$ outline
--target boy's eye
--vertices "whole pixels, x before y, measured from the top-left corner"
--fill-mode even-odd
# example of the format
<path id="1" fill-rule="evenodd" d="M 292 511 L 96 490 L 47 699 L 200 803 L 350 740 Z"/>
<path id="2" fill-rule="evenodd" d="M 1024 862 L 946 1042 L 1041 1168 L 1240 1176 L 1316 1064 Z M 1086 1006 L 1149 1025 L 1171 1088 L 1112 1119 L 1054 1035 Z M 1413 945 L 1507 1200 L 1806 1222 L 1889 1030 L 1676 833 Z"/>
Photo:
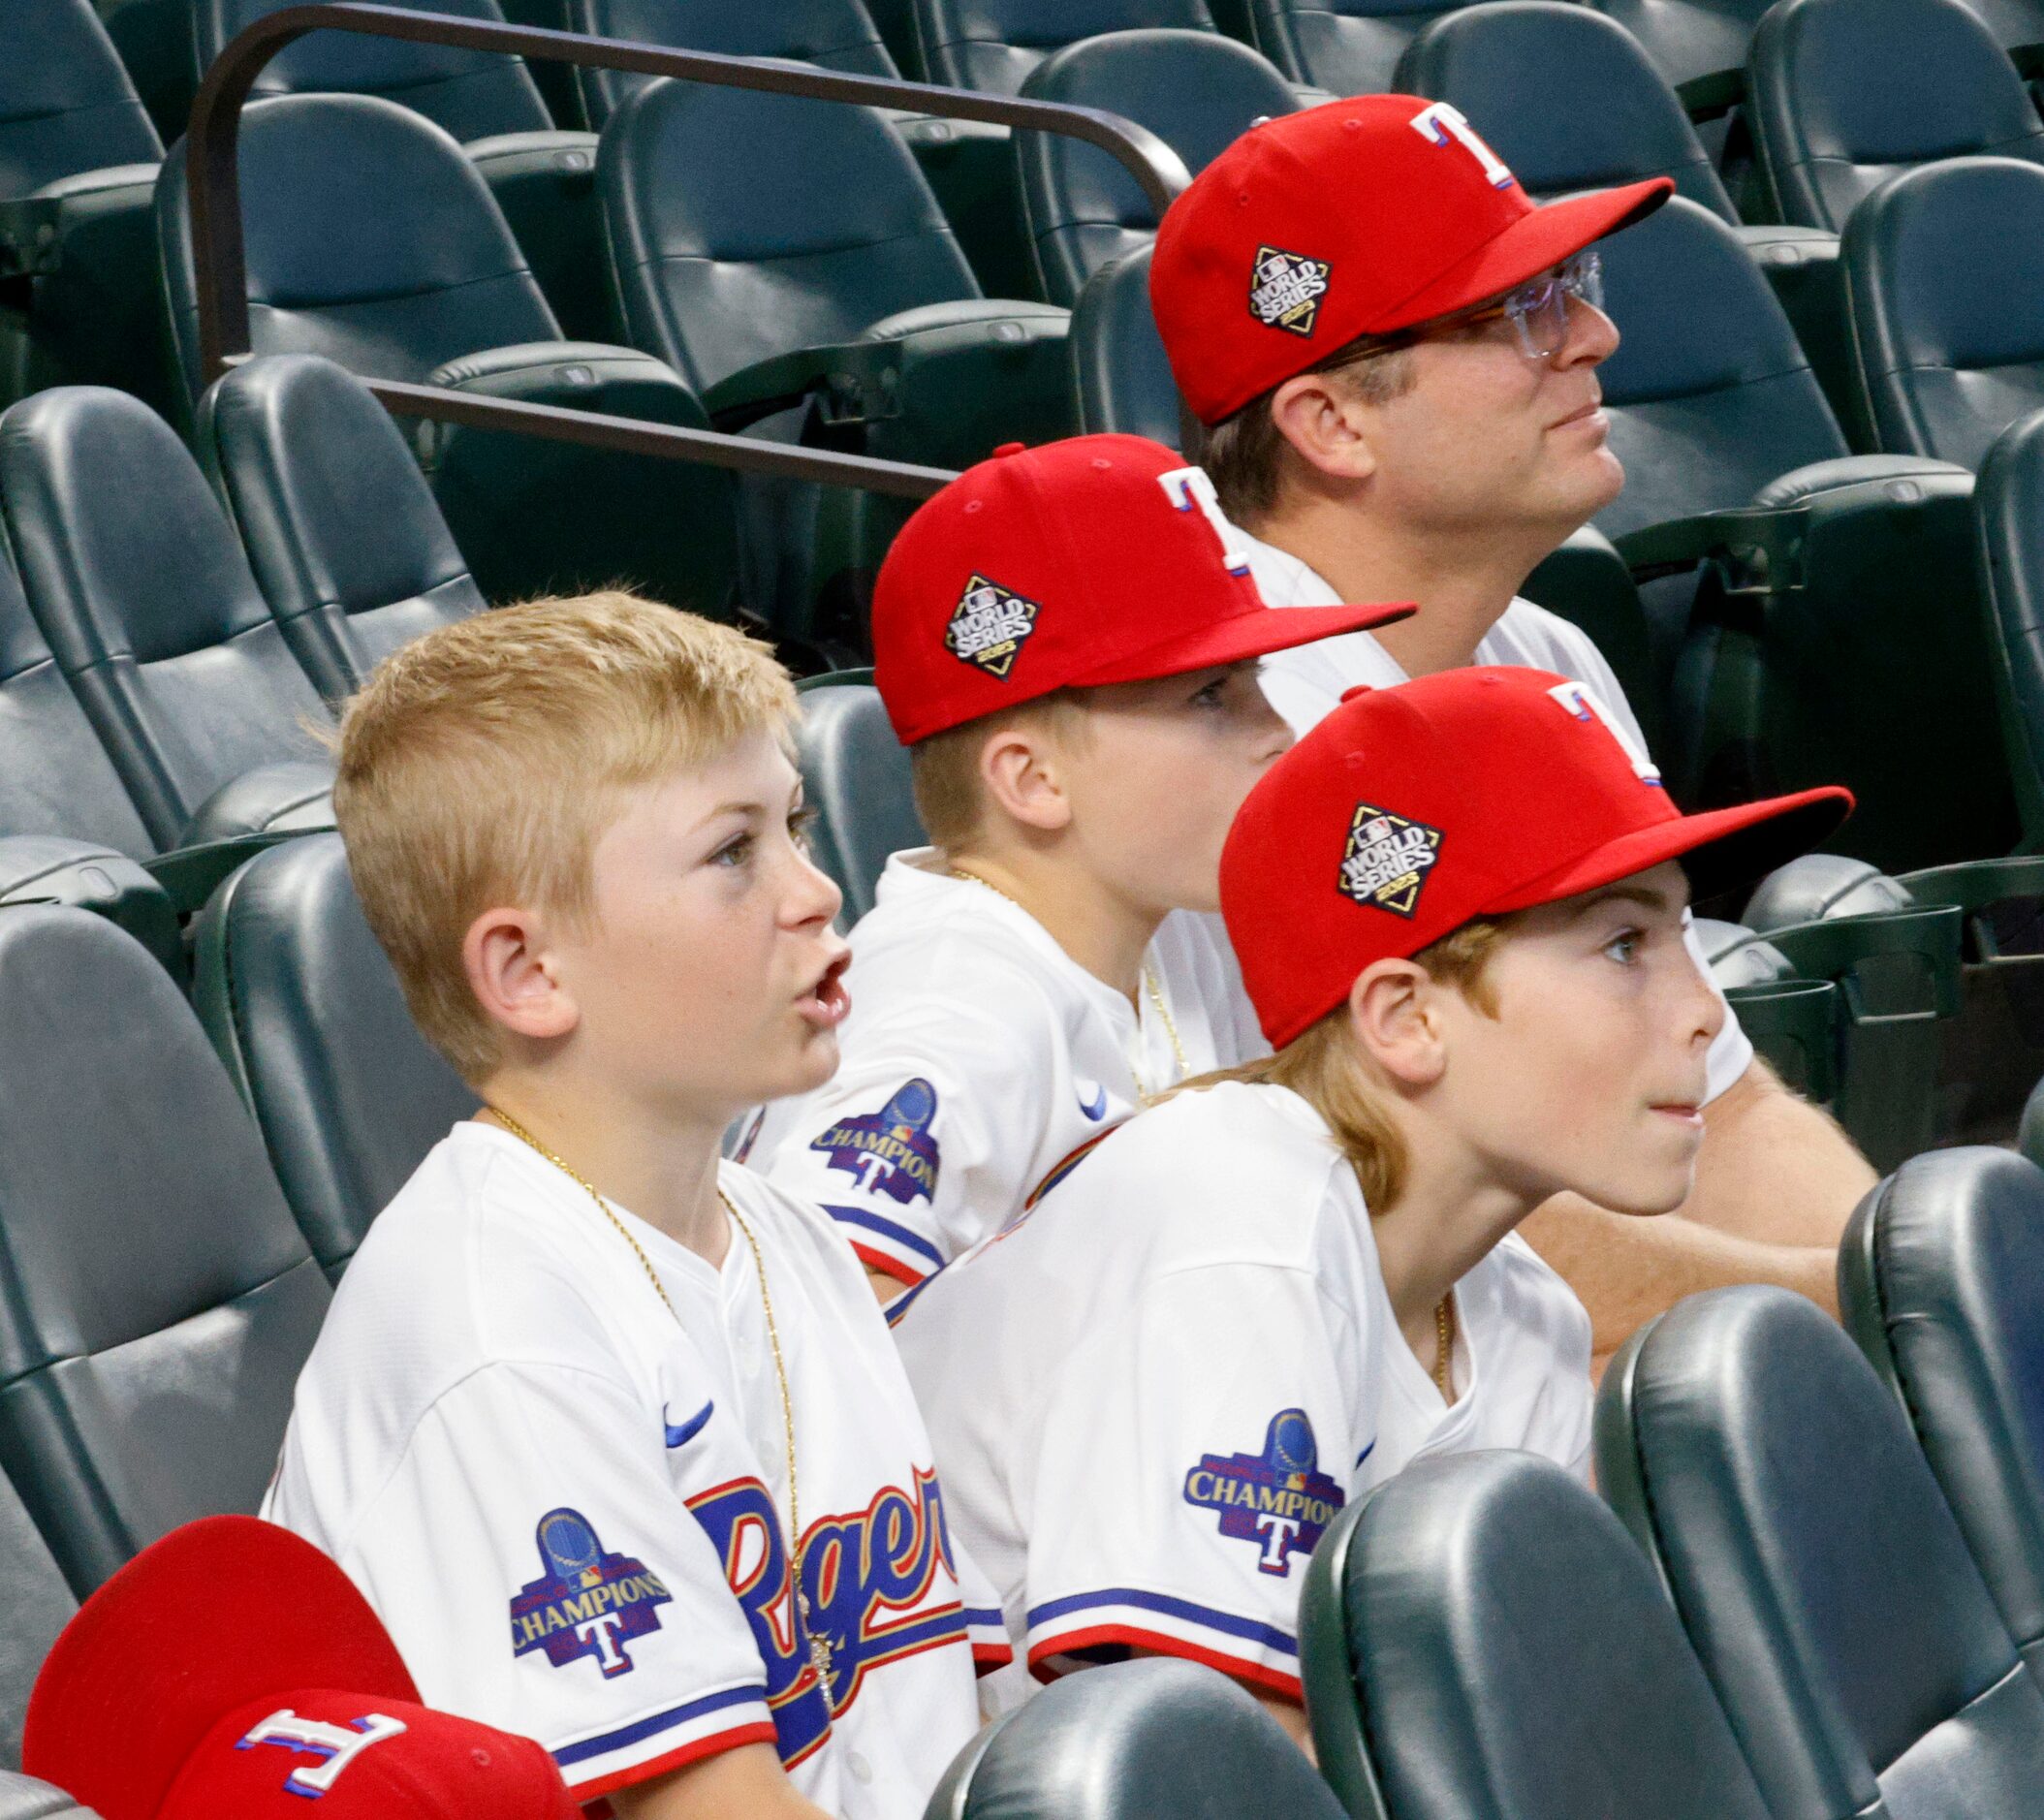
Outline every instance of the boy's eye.
<path id="1" fill-rule="evenodd" d="M 1631 965 L 1636 961 L 1643 939 L 1642 932 L 1636 928 L 1626 928 L 1616 935 L 1606 944 L 1604 952 L 1621 965 Z"/>
<path id="2" fill-rule="evenodd" d="M 1194 705 L 1205 706 L 1216 706 L 1222 705 L 1227 688 L 1228 678 L 1222 677 L 1213 680 L 1195 692 L 1191 700 Z"/>
<path id="3" fill-rule="evenodd" d="M 750 859 L 754 843 L 754 836 L 748 832 L 737 835 L 711 855 L 711 863 L 718 865 L 733 866 L 742 865 Z"/>
<path id="4" fill-rule="evenodd" d="M 817 809 L 802 804 L 790 813 L 788 825 L 790 835 L 797 847 L 806 853 L 810 847 L 815 827 L 819 818 Z"/>

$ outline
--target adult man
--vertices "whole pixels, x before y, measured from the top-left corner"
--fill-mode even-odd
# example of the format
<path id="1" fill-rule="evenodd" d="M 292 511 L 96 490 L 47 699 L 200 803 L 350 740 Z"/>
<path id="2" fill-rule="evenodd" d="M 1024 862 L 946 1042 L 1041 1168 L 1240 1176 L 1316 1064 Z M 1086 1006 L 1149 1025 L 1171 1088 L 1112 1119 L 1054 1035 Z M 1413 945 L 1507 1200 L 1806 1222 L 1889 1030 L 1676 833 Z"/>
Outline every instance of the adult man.
<path id="1" fill-rule="evenodd" d="M 1618 330 L 1601 310 L 1595 241 L 1651 213 L 1673 187 L 1661 178 L 1534 207 L 1505 166 L 1452 107 L 1402 95 L 1341 102 L 1259 125 L 1216 160 L 1166 214 L 1152 262 L 1152 303 L 1180 390 L 1209 431 L 1204 459 L 1228 516 L 1252 534 L 1252 571 L 1274 606 L 1413 598 L 1423 611 L 1401 626 L 1325 641 L 1266 664 L 1266 691 L 1297 730 L 1312 725 L 1355 685 L 1382 686 L 1469 663 L 1532 665 L 1583 680 L 1645 757 L 1637 724 L 1611 671 L 1584 634 L 1516 595 L 1532 567 L 1619 494 L 1624 473 L 1609 448 L 1595 367 L 1618 346 Z M 1834 1250 L 1845 1217 L 1873 1176 L 1835 1124 L 1783 1090 L 1729 1018 L 1713 1051 L 1706 1137 L 1693 1194 L 1677 1215 L 1642 1224 L 1565 1197 L 1544 1208 L 1525 1229 L 1589 1304 L 1600 1357 L 1680 1295 L 1728 1282 L 1777 1281 L 1835 1306 Z"/>

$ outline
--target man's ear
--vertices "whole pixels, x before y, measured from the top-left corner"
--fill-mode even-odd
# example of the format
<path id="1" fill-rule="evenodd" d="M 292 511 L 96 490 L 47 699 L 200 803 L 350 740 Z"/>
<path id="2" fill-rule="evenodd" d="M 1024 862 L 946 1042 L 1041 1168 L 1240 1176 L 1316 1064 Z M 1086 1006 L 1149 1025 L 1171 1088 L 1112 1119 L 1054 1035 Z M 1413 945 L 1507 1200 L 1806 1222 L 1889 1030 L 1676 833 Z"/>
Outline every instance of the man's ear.
<path id="1" fill-rule="evenodd" d="M 1064 787 L 1058 748 L 1042 717 L 1031 717 L 989 735 L 981 749 L 979 764 L 980 783 L 991 804 L 1022 827 L 1049 833 L 1060 832 L 1071 822 L 1071 805 Z"/>
<path id="2" fill-rule="evenodd" d="M 559 980 L 556 967 L 546 948 L 542 921 L 529 911 L 509 905 L 486 909 L 470 925 L 462 943 L 462 960 L 469 987 L 487 1015 L 506 1029 L 530 1040 L 543 1041 L 569 1035 L 581 1019 L 579 1007 Z"/>
<path id="3" fill-rule="evenodd" d="M 1423 965 L 1408 959 L 1384 959 L 1372 963 L 1357 976 L 1348 998 L 1351 1026 L 1366 1053 L 1398 1083 L 1414 1089 L 1432 1085 L 1447 1067 L 1444 1037 L 1431 980 Z"/>
<path id="4" fill-rule="evenodd" d="M 1319 480 L 1353 483 L 1368 479 L 1379 465 L 1371 434 L 1374 426 L 1371 407 L 1361 402 L 1338 377 L 1324 373 L 1305 373 L 1279 385 L 1269 405 L 1274 424 L 1296 456 Z"/>

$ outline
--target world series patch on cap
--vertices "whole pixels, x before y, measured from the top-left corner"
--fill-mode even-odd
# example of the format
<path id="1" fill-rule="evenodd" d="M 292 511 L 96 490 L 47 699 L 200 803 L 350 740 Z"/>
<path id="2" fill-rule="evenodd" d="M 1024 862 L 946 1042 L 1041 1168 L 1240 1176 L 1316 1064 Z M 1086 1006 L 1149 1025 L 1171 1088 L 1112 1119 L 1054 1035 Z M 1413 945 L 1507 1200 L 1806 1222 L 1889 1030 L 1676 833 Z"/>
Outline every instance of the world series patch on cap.
<path id="1" fill-rule="evenodd" d="M 1409 603 L 1271 610 L 1250 578 L 1246 542 L 1220 513 L 1209 476 L 1161 445 L 1131 435 L 1094 435 L 1028 449 L 1014 443 L 968 470 L 922 506 L 895 540 L 878 578 L 872 613 L 874 679 L 897 737 L 907 743 L 1065 688 L 1147 680 L 1232 664 L 1327 637 L 1401 620 L 1414 611 Z"/>
<path id="2" fill-rule="evenodd" d="M 582 1812 L 550 1755 L 537 1742 L 425 1707 L 384 1626 L 340 1568 L 299 1536 L 250 1517 L 199 1520 L 161 1539 L 103 1585 L 72 1619 L 45 1661 L 26 1712 L 22 1766 L 110 1820 L 578 1820 Z"/>
<path id="3" fill-rule="evenodd" d="M 1595 694 L 1580 681 L 1529 668 L 1456 669 L 1382 690 L 1356 690 L 1271 768 L 1250 792 L 1224 844 L 1220 882 L 1223 916 L 1266 1039 L 1280 1048 L 1345 1000 L 1359 973 L 1377 959 L 1411 957 L 1472 920 L 1562 900 L 1680 859 L 1698 897 L 1754 879 L 1821 842 L 1852 808 L 1851 793 L 1833 786 L 1685 817 L 1670 800 L 1656 769 Z"/>
<path id="4" fill-rule="evenodd" d="M 1166 211 L 1149 270 L 1151 304 L 1179 390 L 1199 419 L 1211 424 L 1358 337 L 1402 329 L 1498 296 L 1652 211 L 1674 191 L 1670 178 L 1653 178 L 1535 206 L 1507 166 L 1453 105 L 1399 94 L 1339 101 L 1258 123 L 1212 161 Z"/>

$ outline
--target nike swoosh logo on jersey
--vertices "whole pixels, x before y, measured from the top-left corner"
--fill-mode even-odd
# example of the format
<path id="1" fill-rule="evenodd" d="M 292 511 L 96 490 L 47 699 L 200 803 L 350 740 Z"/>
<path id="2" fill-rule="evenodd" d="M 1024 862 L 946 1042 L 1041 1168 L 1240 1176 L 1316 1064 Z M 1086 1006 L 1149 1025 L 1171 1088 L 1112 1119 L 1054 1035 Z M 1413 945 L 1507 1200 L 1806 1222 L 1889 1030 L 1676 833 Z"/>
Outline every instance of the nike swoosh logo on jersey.
<path id="1" fill-rule="evenodd" d="M 663 1422 L 666 1447 L 670 1450 L 680 1448 L 701 1431 L 713 1414 L 713 1399 L 706 1402 L 704 1406 L 680 1425 L 676 1426 L 667 1421 L 667 1408 L 663 1403 Z"/>
<path id="2" fill-rule="evenodd" d="M 1092 1091 L 1089 1097 L 1083 1090 L 1079 1095 L 1078 1101 L 1081 1112 L 1088 1120 L 1096 1122 L 1105 1116 L 1108 1105 L 1108 1098 L 1104 1085 L 1096 1082 L 1090 1083 Z"/>

